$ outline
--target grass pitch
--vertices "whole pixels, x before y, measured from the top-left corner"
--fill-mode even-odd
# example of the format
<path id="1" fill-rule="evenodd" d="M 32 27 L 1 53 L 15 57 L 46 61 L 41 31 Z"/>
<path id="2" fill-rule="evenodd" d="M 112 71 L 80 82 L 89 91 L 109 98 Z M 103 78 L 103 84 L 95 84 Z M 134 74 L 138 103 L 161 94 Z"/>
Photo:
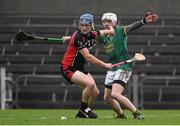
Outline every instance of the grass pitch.
<path id="1" fill-rule="evenodd" d="M 27 109 L 18 109 L 16 110 L 1 110 L 0 113 L 0 125 L 5 125 L 3 124 L 10 125 L 179 125 L 180 123 L 180 110 L 141 110 L 142 114 L 144 114 L 145 118 L 145 120 L 135 120 L 132 115 L 129 111 L 125 111 L 126 116 L 127 115 L 128 119 L 124 120 L 120 119 L 114 119 L 113 111 L 111 110 L 95 110 L 95 111 L 98 115 L 98 119 L 75 119 L 74 117 L 78 110 L 74 110 L 68 109 L 69 110 L 63 109 L 54 109 L 50 110 L 34 109 L 33 110 Z M 67 119 L 65 120 L 61 120 L 62 115 L 63 117 L 64 115 Z"/>

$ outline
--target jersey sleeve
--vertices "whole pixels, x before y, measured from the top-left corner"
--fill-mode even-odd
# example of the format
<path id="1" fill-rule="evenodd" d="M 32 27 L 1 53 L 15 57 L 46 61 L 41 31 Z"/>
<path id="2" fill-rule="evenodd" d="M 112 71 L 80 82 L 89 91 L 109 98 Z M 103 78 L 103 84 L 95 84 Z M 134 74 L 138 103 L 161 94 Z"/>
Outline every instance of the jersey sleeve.
<path id="1" fill-rule="evenodd" d="M 117 30 L 122 37 L 124 36 L 125 38 L 127 36 L 126 29 L 124 26 L 117 26 Z"/>
<path id="2" fill-rule="evenodd" d="M 100 31 L 98 30 L 94 30 L 93 29 L 92 34 L 96 37 L 100 36 Z"/>
<path id="3" fill-rule="evenodd" d="M 80 50 L 87 47 L 85 43 L 84 45 L 84 42 L 81 40 L 78 40 L 74 41 L 74 43 L 78 50 Z"/>
<path id="4" fill-rule="evenodd" d="M 76 49 L 80 50 L 87 47 L 85 43 L 84 41 L 83 43 L 83 39 L 77 35 L 76 37 L 75 35 L 74 41 L 74 45 L 78 48 Z"/>

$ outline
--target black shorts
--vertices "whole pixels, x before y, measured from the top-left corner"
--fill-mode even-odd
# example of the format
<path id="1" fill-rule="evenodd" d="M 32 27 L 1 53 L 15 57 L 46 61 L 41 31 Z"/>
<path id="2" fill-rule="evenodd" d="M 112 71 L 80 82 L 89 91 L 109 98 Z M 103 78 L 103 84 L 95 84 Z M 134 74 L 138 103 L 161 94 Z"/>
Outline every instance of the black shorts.
<path id="1" fill-rule="evenodd" d="M 74 83 L 71 81 L 71 79 L 73 75 L 77 70 L 82 72 L 83 73 L 87 75 L 89 72 L 87 72 L 87 71 L 84 67 L 82 68 L 78 68 L 70 66 L 68 68 L 64 69 L 62 65 L 61 67 L 61 71 L 62 75 L 66 80 L 72 84 Z"/>

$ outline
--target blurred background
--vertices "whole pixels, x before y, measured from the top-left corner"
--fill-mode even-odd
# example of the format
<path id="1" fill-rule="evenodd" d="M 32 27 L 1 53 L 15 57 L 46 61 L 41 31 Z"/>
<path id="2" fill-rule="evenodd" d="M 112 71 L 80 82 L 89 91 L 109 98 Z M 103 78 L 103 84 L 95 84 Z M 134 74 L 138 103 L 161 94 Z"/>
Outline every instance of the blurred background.
<path id="1" fill-rule="evenodd" d="M 128 47 L 131 58 L 135 52 L 143 52 L 146 57 L 146 61 L 134 64 L 133 74 L 129 82 L 125 92 L 126 96 L 129 97 L 138 108 L 147 109 L 180 109 L 180 22 L 180 0 L 91 0 L 0 0 L 0 53 L 1 103 L 1 109 L 20 108 L 76 108 L 79 106 L 81 98 L 81 90 L 76 86 L 68 84 L 61 75 L 59 63 L 66 49 L 67 45 L 59 43 L 51 43 L 40 41 L 25 41 L 19 42 L 15 39 L 15 35 L 19 29 L 22 29 L 28 33 L 39 36 L 54 37 L 61 37 L 65 35 L 70 35 L 75 31 L 78 26 L 78 19 L 81 14 L 86 13 L 90 13 L 94 15 L 95 19 L 95 26 L 97 29 L 101 29 L 101 17 L 104 12 L 112 12 L 118 14 L 118 24 L 122 25 L 126 25 L 142 19 L 148 10 L 149 11 L 159 14 L 159 19 L 157 23 L 146 25 L 128 35 Z M 94 105 L 95 108 L 110 108 L 103 102 L 104 80 L 106 74 L 106 70 L 88 63 L 86 66 L 89 71 L 93 76 L 100 90 L 100 94 Z M 104 48 L 99 46 L 94 46 L 92 53 L 97 57 L 105 61 L 107 61 Z"/>

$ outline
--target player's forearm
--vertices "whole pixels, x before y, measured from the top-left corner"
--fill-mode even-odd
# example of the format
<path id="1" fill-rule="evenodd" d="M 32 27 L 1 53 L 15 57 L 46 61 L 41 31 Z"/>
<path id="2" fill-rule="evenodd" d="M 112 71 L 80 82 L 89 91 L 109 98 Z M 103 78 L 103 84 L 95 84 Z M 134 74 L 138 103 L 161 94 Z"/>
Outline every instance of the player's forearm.
<path id="1" fill-rule="evenodd" d="M 102 61 L 98 59 L 92 55 L 91 54 L 85 57 L 85 59 L 89 62 L 93 64 L 98 65 L 102 67 L 105 67 L 106 69 L 106 64 Z"/>
<path id="2" fill-rule="evenodd" d="M 129 25 L 125 26 L 127 34 L 139 28 L 144 25 L 144 24 L 143 20 L 141 20 L 136 22 L 135 22 Z"/>
<path id="3" fill-rule="evenodd" d="M 111 28 L 108 30 L 99 30 L 101 36 L 106 35 L 113 35 L 114 34 L 114 30 L 113 27 L 109 27 Z"/>
<path id="4" fill-rule="evenodd" d="M 130 33 L 130 32 L 139 28 L 145 24 L 148 23 L 152 23 L 157 21 L 158 19 L 158 15 L 156 14 L 150 13 L 152 12 L 147 12 L 143 19 L 139 21 L 133 23 L 129 25 L 125 26 L 125 30 L 126 34 Z"/>

